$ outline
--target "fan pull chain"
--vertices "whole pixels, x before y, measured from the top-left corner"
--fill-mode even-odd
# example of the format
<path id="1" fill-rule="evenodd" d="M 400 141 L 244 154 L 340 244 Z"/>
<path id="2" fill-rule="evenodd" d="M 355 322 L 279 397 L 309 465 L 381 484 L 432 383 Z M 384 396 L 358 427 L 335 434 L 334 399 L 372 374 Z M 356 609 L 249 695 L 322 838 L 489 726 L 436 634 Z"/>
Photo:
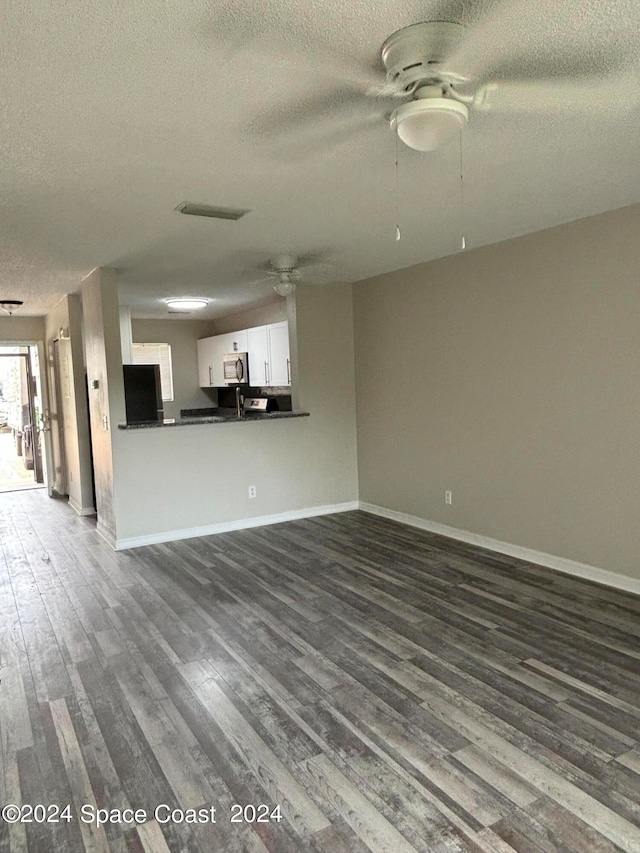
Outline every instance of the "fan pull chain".
<path id="1" fill-rule="evenodd" d="M 461 129 L 459 132 L 459 156 L 460 178 L 460 218 L 461 240 L 461 249 L 466 250 L 465 221 L 465 211 L 464 188 L 463 152 L 462 131 Z"/>
<path id="2" fill-rule="evenodd" d="M 401 234 L 399 222 L 399 179 L 398 174 L 399 170 L 398 159 L 398 136 L 395 132 L 395 194 L 396 220 L 396 232 L 395 236 L 396 242 L 399 242 L 401 238 Z"/>

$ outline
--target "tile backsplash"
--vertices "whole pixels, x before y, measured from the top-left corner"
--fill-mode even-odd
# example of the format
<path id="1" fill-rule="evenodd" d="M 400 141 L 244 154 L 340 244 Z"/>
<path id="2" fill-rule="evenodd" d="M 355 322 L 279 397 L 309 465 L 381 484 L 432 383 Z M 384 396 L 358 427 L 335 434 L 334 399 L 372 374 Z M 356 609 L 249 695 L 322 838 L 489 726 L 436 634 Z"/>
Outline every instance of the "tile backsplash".
<path id="1" fill-rule="evenodd" d="M 291 394 L 291 390 L 288 386 L 282 387 L 250 387 L 242 386 L 242 391 L 243 397 L 267 397 L 274 398 L 273 409 L 277 411 L 292 411 Z M 218 388 L 218 403 L 220 408 L 234 408 L 236 404 L 236 397 L 235 386 Z"/>

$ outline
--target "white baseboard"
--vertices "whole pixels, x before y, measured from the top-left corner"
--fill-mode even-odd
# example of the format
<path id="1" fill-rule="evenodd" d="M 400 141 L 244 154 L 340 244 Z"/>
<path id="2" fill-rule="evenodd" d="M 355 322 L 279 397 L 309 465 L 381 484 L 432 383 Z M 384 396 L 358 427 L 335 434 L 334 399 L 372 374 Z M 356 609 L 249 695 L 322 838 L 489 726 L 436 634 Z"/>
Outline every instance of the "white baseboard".
<path id="1" fill-rule="evenodd" d="M 89 507 L 83 507 L 79 504 L 69 495 L 68 502 L 69 504 L 76 513 L 81 516 L 86 516 L 95 515 L 96 511 L 93 506 Z"/>
<path id="2" fill-rule="evenodd" d="M 471 544 L 575 576 L 610 587 L 640 595 L 640 580 L 604 569 L 487 537 L 467 531 L 361 501 L 358 507 L 363 511 L 467 543 Z"/>
<path id="3" fill-rule="evenodd" d="M 360 509 L 358 500 L 344 503 L 312 507 L 270 515 L 240 519 L 198 527 L 167 531 L 115 540 L 115 550 L 121 550 L 183 539 L 205 536 L 237 530 L 274 524 L 287 521 Z M 109 542 L 107 537 L 103 536 Z"/>

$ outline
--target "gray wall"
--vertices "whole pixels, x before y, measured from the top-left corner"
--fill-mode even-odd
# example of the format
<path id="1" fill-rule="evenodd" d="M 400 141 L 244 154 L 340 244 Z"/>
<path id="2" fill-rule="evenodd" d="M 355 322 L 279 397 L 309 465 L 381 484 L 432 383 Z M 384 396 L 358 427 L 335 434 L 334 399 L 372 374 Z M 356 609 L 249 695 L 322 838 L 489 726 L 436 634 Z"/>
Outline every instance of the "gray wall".
<path id="1" fill-rule="evenodd" d="M 116 526 L 116 494 L 121 485 L 116 480 L 112 442 L 117 430 L 117 424 L 125 422 L 124 389 L 120 334 L 120 322 L 116 273 L 112 270 L 97 267 L 82 283 L 82 303 L 87 373 L 89 384 L 89 406 L 98 530 L 109 542 L 114 543 L 117 535 Z M 96 388 L 90 387 L 93 380 L 98 384 Z"/>
<path id="2" fill-rule="evenodd" d="M 154 535 L 357 500 L 357 487 L 352 297 L 350 285 L 334 285 L 320 288 L 299 288 L 297 294 L 298 356 L 300 403 L 311 415 L 305 418 L 268 422 L 118 431 L 113 436 L 117 491 L 117 539 Z M 257 499 L 248 500 L 248 485 L 257 485 Z"/>
<path id="3" fill-rule="evenodd" d="M 640 458 L 640 240 L 640 208 L 634 206 L 359 283 L 354 288 L 359 483 L 361 500 L 468 531 L 639 578 Z M 444 505 L 444 489 L 453 491 L 453 506 Z"/>
<path id="4" fill-rule="evenodd" d="M 287 319 L 287 300 L 278 296 L 258 306 L 218 318 L 213 321 L 215 331 L 211 334 L 220 334 L 279 322 Z"/>

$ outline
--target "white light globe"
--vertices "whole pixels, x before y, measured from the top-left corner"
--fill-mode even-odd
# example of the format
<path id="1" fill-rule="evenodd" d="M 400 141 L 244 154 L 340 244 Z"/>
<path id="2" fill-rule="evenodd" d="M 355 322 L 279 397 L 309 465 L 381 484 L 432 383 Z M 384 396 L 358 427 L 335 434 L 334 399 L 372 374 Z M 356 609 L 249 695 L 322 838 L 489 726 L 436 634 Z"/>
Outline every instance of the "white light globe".
<path id="1" fill-rule="evenodd" d="M 295 292 L 296 288 L 296 284 L 291 281 L 280 281 L 274 285 L 274 289 L 277 294 L 283 297 L 289 296 Z"/>
<path id="2" fill-rule="evenodd" d="M 432 151 L 445 144 L 466 125 L 468 118 L 468 111 L 465 105 L 455 100 L 442 98 L 426 98 L 412 101 L 398 108 L 391 117 L 391 125 L 396 131 L 400 139 L 410 148 L 420 151 Z"/>

